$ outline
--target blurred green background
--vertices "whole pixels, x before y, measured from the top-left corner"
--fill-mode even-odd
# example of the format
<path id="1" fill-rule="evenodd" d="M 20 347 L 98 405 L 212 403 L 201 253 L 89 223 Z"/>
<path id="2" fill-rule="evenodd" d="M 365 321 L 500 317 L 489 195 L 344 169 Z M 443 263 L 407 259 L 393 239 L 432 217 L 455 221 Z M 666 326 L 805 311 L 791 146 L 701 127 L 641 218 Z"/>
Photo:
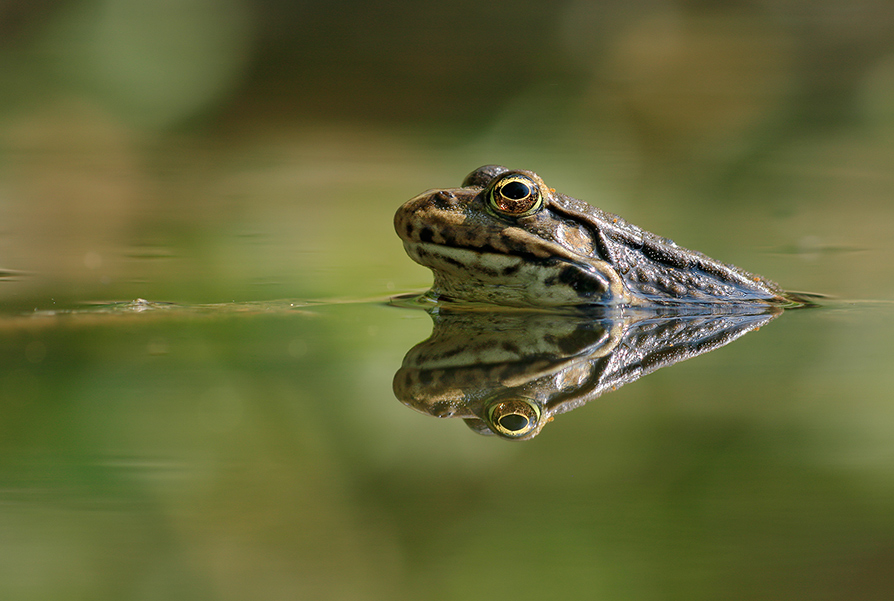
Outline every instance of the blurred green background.
<path id="1" fill-rule="evenodd" d="M 894 9 L 884 0 L 455 2 L 409 3 L 254 0 L 4 0 L 0 5 L 0 405 L 0 593 L 2 599 L 540 599 L 890 599 L 894 591 L 894 455 L 891 369 L 894 209 Z M 390 294 L 425 289 L 432 276 L 406 257 L 390 223 L 397 205 L 427 188 L 458 185 L 469 171 L 488 162 L 537 171 L 550 185 L 679 242 L 778 281 L 785 287 L 835 296 L 827 308 L 791 313 L 722 350 L 652 375 L 551 423 L 536 440 L 517 444 L 478 437 L 459 423 L 417 415 L 393 399 L 390 380 L 406 350 L 429 333 L 428 315 L 379 303 Z M 47 314 L 99 302 L 139 298 L 183 304 L 308 299 L 328 304 L 270 310 Z"/>
<path id="2" fill-rule="evenodd" d="M 860 263 L 839 253 L 888 247 L 894 128 L 894 12 L 884 0 L 801 2 L 536 2 L 344 3 L 231 0 L 136 1 L 132 0 L 5 1 L 0 7 L 0 267 L 31 273 L 28 282 L 0 288 L 8 302 L 32 303 L 45 296 L 219 301 L 290 297 L 361 296 L 426 285 L 427 273 L 404 260 L 385 219 L 398 203 L 427 188 L 454 185 L 480 164 L 497 162 L 538 171 L 551 185 L 679 241 L 785 282 L 787 287 L 860 297 L 879 289 L 891 296 L 891 270 L 873 270 L 869 286 Z M 804 273 L 804 261 L 833 260 L 834 276 Z"/>

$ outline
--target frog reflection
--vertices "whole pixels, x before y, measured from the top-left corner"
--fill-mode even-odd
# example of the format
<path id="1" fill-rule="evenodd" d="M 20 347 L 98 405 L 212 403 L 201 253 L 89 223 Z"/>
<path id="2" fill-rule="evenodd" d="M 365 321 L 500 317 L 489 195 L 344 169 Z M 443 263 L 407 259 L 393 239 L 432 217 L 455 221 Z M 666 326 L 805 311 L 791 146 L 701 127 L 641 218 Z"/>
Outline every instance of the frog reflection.
<path id="1" fill-rule="evenodd" d="M 570 411 L 605 393 L 662 368 L 716 349 L 780 316 L 782 309 L 770 307 L 748 312 L 717 314 L 660 314 L 648 312 L 565 314 L 525 312 L 463 311 L 440 310 L 431 314 L 434 324 L 431 336 L 408 351 L 393 383 L 394 393 L 405 405 L 432 416 L 462 418 L 473 431 L 514 440 L 532 439 L 556 415 Z"/>

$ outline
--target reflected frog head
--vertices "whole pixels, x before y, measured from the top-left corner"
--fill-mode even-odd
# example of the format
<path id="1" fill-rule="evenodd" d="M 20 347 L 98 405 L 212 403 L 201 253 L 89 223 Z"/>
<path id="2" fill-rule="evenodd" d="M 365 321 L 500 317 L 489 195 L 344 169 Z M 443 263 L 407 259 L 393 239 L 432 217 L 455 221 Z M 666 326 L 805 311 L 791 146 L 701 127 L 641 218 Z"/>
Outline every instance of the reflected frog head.
<path id="1" fill-rule="evenodd" d="M 461 419 L 475 432 L 511 440 L 532 440 L 554 418 L 656 370 L 713 350 L 775 319 L 783 311 L 779 308 L 765 308 L 759 311 L 720 314 L 593 311 L 570 314 L 537 312 L 457 311 L 442 309 L 431 312 L 434 325 L 431 336 L 408 351 L 393 381 L 394 394 L 403 404 L 429 416 Z"/>

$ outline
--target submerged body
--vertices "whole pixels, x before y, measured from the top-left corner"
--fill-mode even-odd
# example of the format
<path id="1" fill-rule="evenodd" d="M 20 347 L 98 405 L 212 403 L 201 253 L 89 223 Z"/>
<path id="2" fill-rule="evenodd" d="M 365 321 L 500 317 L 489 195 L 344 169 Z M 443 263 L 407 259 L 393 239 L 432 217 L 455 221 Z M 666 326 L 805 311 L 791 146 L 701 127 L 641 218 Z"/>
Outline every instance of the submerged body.
<path id="1" fill-rule="evenodd" d="M 395 214 L 395 228 L 411 258 L 434 271 L 434 283 L 429 295 L 440 300 L 481 302 L 512 306 L 563 306 L 586 305 L 615 306 L 679 306 L 710 303 L 760 303 L 776 305 L 792 304 L 793 299 L 775 283 L 678 245 L 626 222 L 622 218 L 550 189 L 536 173 L 489 165 L 471 172 L 460 188 L 430 190 L 406 202 Z"/>

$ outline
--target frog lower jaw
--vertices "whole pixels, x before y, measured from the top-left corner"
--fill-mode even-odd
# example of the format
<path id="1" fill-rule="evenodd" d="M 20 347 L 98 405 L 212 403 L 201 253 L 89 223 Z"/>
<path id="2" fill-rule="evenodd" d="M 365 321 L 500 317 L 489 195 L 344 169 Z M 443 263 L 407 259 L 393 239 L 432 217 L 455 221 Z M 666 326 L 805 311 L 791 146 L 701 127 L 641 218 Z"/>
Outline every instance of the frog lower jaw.
<path id="1" fill-rule="evenodd" d="M 429 243 L 405 242 L 405 248 L 409 256 L 418 263 L 431 269 L 434 274 L 434 283 L 430 295 L 440 300 L 479 302 L 508 306 L 531 307 L 553 307 L 587 305 L 600 305 L 609 306 L 633 304 L 634 300 L 624 286 L 619 276 L 602 262 L 598 264 L 572 262 L 559 258 L 533 259 L 527 256 L 479 251 Z"/>

